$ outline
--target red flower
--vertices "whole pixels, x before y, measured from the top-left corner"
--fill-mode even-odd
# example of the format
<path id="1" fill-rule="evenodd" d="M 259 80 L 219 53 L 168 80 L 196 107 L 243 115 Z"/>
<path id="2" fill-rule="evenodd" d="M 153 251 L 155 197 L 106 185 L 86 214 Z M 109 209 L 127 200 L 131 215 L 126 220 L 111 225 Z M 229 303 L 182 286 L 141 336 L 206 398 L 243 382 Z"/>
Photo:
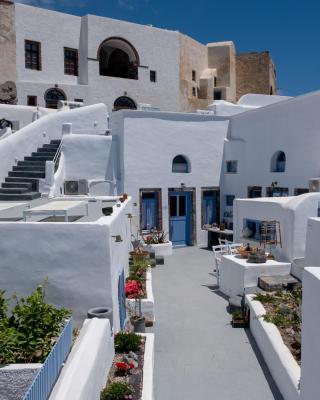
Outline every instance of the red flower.
<path id="1" fill-rule="evenodd" d="M 130 368 L 128 364 L 124 362 L 117 362 L 116 365 L 116 367 L 119 371 L 124 372 L 125 372 Z"/>
<path id="2" fill-rule="evenodd" d="M 130 369 L 134 369 L 134 367 L 135 367 L 133 363 L 130 363 Z"/>
<path id="3" fill-rule="evenodd" d="M 130 296 L 137 296 L 139 293 L 139 285 L 137 281 L 133 280 L 129 281 L 125 284 L 125 293 L 127 297 Z"/>

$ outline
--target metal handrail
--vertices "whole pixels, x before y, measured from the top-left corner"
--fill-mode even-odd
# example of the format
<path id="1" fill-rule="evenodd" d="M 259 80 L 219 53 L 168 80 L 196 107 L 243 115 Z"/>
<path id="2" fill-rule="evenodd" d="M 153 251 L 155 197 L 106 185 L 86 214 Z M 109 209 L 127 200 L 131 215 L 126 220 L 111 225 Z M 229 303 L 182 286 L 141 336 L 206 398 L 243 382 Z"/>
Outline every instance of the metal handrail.
<path id="1" fill-rule="evenodd" d="M 62 138 L 59 145 L 59 146 L 54 157 L 53 162 L 55 167 L 55 171 L 56 171 L 60 157 L 62 148 Z"/>

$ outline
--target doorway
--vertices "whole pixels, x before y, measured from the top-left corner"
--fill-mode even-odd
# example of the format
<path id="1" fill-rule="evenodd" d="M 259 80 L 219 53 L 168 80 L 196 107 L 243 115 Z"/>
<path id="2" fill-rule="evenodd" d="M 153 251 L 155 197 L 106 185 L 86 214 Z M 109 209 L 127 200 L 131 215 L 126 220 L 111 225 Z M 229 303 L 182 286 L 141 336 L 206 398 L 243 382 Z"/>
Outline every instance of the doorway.
<path id="1" fill-rule="evenodd" d="M 192 209 L 191 192 L 174 192 L 169 192 L 169 236 L 173 246 L 185 246 L 192 245 Z"/>

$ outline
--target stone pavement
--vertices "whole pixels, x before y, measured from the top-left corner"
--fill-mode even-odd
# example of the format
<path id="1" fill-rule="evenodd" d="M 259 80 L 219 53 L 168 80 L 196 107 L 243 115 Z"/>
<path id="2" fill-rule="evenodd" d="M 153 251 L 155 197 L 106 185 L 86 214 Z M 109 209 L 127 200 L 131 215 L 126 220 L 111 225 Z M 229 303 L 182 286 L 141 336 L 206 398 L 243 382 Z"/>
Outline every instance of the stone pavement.
<path id="1" fill-rule="evenodd" d="M 173 255 L 165 258 L 165 265 L 157 266 L 153 271 L 153 286 L 155 301 L 156 322 L 154 327 L 155 337 L 155 368 L 154 372 L 155 400 L 282 400 L 282 399 L 248 330 L 232 328 L 230 324 L 231 316 L 226 312 L 227 300 L 216 290 L 216 280 L 212 273 L 213 263 L 212 252 L 194 247 L 174 249 Z"/>

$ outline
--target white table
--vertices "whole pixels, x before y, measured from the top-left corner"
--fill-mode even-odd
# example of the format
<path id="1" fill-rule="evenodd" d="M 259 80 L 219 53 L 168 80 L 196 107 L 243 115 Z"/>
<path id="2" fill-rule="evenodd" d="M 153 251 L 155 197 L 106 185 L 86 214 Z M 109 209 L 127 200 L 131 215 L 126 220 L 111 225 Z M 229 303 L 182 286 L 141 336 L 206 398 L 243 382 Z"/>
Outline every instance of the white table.
<path id="1" fill-rule="evenodd" d="M 231 297 L 243 294 L 246 288 L 256 287 L 258 284 L 258 278 L 261 276 L 281 276 L 290 274 L 291 267 L 291 263 L 281 262 L 269 260 L 265 263 L 248 263 L 246 259 L 241 258 L 237 255 L 226 255 L 222 257 L 219 267 L 219 289 L 226 295 Z"/>
<path id="2" fill-rule="evenodd" d="M 37 207 L 32 208 L 23 212 L 23 216 L 25 221 L 27 220 L 27 217 L 43 215 L 47 216 L 51 216 L 55 217 L 62 216 L 65 218 L 65 222 L 68 222 L 68 212 L 73 209 L 79 206 L 85 206 L 85 212 L 88 217 L 88 201 L 53 201 Z"/>

